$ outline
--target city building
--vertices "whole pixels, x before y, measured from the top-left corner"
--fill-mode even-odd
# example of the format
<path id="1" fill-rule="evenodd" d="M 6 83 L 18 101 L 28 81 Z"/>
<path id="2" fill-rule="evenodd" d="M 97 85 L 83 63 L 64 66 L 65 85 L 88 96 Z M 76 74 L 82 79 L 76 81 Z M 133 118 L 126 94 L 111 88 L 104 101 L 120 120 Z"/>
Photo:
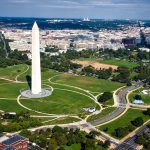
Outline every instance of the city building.
<path id="1" fill-rule="evenodd" d="M 127 37 L 128 38 L 124 38 L 123 37 L 122 42 L 125 46 L 135 46 L 136 45 L 135 42 L 135 38 Z"/>
<path id="2" fill-rule="evenodd" d="M 11 136 L 4 136 L 0 137 L 0 149 L 3 150 L 28 150 L 28 147 L 29 139 L 23 137 L 19 135 L 15 135 Z"/>

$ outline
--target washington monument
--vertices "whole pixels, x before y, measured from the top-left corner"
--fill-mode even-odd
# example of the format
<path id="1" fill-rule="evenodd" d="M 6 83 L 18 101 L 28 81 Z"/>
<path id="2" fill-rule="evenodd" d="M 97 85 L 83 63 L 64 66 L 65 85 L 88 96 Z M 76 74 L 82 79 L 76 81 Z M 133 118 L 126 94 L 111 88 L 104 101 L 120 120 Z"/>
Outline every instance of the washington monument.
<path id="1" fill-rule="evenodd" d="M 32 69 L 31 73 L 32 71 L 31 89 L 25 90 L 21 91 L 21 95 L 25 97 L 32 98 L 38 98 L 50 96 L 52 94 L 53 90 L 52 88 L 50 89 L 45 88 L 41 88 L 41 73 L 40 56 L 40 42 L 39 29 L 37 23 L 35 22 L 32 29 L 32 51 L 31 49 L 32 57 Z"/>
<path id="2" fill-rule="evenodd" d="M 31 84 L 32 90 L 31 89 L 32 93 L 33 94 L 37 94 L 41 93 L 41 73 L 40 58 L 40 44 L 39 33 L 39 29 L 37 23 L 35 22 L 32 29 L 32 86 Z"/>

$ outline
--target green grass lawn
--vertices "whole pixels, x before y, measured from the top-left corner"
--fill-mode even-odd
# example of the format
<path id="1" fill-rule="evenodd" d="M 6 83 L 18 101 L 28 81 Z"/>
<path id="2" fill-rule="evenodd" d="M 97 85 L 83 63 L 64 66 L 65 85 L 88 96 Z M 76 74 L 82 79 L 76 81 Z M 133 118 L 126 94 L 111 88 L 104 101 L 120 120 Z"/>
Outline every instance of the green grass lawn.
<path id="1" fill-rule="evenodd" d="M 23 111 L 27 111 L 25 109 L 19 106 L 16 100 L 12 100 L 8 99 L 9 100 L 4 99 L 0 99 L 0 110 L 2 110 L 6 112 L 16 112 L 17 113 Z"/>
<path id="2" fill-rule="evenodd" d="M 0 77 L 6 78 L 9 79 L 14 80 L 17 75 L 22 73 L 23 72 L 27 69 L 27 66 L 25 65 L 14 65 L 16 66 L 12 66 L 5 68 L 0 68 Z"/>
<path id="3" fill-rule="evenodd" d="M 55 117 L 36 117 L 40 120 L 39 121 L 43 122 L 48 121 L 49 122 L 51 120 L 55 119 Z M 36 118 L 35 116 L 34 118 Z"/>
<path id="4" fill-rule="evenodd" d="M 59 73 L 54 70 L 48 69 L 50 70 L 45 70 L 41 69 L 43 70 L 41 73 L 42 80 L 46 80 L 53 76 L 60 74 L 61 73 Z M 19 76 L 18 80 L 22 81 L 26 81 L 26 76 L 31 76 L 31 66 L 28 71 L 20 76 Z"/>
<path id="5" fill-rule="evenodd" d="M 137 76 L 139 74 L 136 72 L 132 71 L 130 75 L 130 78 L 133 78 Z"/>
<path id="6" fill-rule="evenodd" d="M 107 60 L 103 60 L 99 62 L 102 63 L 107 64 L 114 65 L 122 67 L 126 67 L 131 68 L 138 66 L 136 65 L 139 65 L 133 62 L 130 62 L 126 60 L 119 60 L 113 59 L 109 59 Z"/>
<path id="7" fill-rule="evenodd" d="M 79 119 L 71 117 L 66 117 L 68 118 L 59 118 L 55 120 L 54 120 L 44 123 L 46 125 L 50 125 L 63 124 L 71 123 L 81 121 Z"/>
<path id="8" fill-rule="evenodd" d="M 100 59 L 96 58 L 80 58 L 76 60 L 83 61 L 98 61 Z"/>
<path id="9" fill-rule="evenodd" d="M 104 105 L 102 106 L 109 106 L 107 105 L 111 106 L 114 105 L 114 101 L 112 97 L 111 99 L 110 99 L 105 102 L 101 103 L 102 104 Z"/>
<path id="10" fill-rule="evenodd" d="M 112 137 L 113 135 L 113 133 L 116 128 L 123 127 L 127 127 L 130 123 L 131 121 L 138 117 L 142 117 L 144 121 L 144 122 L 148 120 L 149 118 L 150 120 L 150 117 L 145 115 L 144 115 L 142 110 L 132 109 L 129 110 L 122 116 L 116 120 L 112 122 L 102 126 L 98 128 L 99 130 L 103 131 L 107 126 L 108 130 L 107 133 L 111 135 Z"/>
<path id="11" fill-rule="evenodd" d="M 0 78 L 0 85 L 3 84 L 10 84 L 10 82 L 6 80 L 1 80 Z"/>
<path id="12" fill-rule="evenodd" d="M 141 91 L 145 89 L 142 88 L 138 89 L 130 94 L 129 97 L 129 99 L 131 102 L 136 99 L 134 98 L 136 94 L 137 95 L 141 95 L 142 99 L 143 100 L 145 104 L 150 104 L 150 95 L 146 95 L 142 94 L 142 92 Z"/>
<path id="13" fill-rule="evenodd" d="M 89 122 L 99 119 L 105 116 L 106 115 L 107 115 L 115 110 L 117 108 L 112 107 L 108 107 L 110 108 L 107 108 L 103 110 L 102 111 L 100 114 L 90 116 L 87 120 Z"/>
<path id="14" fill-rule="evenodd" d="M 35 99 L 23 100 L 22 98 L 21 103 L 24 105 L 34 110 L 35 110 L 47 113 L 62 114 L 74 114 L 85 113 L 82 110 L 83 107 L 97 107 L 97 104 L 96 104 L 89 98 L 83 95 L 72 92 L 65 91 L 59 90 L 54 90 L 53 94 L 50 96 L 46 98 L 40 99 Z"/>
<path id="15" fill-rule="evenodd" d="M 18 95 L 20 95 L 20 90 L 23 89 L 28 89 L 29 88 L 27 84 L 21 83 L 16 84 L 18 83 L 10 83 L 12 82 L 8 83 L 10 84 L 0 85 L 0 98 L 17 98 Z"/>
<path id="16" fill-rule="evenodd" d="M 79 87 L 92 92 L 97 92 L 102 93 L 108 91 L 113 91 L 122 86 L 123 86 L 123 84 L 115 82 L 113 82 L 109 80 L 97 79 L 92 77 L 80 76 L 74 76 L 66 73 L 64 74 L 59 75 L 61 76 L 56 76 L 56 77 L 52 79 L 52 81 L 57 83 L 66 84 Z"/>
<path id="17" fill-rule="evenodd" d="M 70 146 L 64 146 L 64 149 L 67 150 L 81 150 L 81 145 L 79 144 L 74 144 Z"/>

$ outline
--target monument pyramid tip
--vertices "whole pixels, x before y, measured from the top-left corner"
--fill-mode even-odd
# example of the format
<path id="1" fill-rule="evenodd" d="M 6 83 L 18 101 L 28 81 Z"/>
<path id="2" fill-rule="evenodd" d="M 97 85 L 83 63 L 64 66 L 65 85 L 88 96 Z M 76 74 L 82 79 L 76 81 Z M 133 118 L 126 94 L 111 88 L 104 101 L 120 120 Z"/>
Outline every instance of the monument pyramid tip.
<path id="1" fill-rule="evenodd" d="M 38 26 L 35 20 L 33 27 L 33 29 L 38 29 Z"/>

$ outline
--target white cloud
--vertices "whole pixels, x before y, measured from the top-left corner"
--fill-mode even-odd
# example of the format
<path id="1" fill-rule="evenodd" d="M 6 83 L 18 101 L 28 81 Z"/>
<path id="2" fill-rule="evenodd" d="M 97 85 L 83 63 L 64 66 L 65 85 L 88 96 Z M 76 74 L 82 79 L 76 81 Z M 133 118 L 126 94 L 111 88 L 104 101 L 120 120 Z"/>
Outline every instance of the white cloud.
<path id="1" fill-rule="evenodd" d="M 31 0 L 12 0 L 9 2 L 14 3 L 31 3 Z"/>

